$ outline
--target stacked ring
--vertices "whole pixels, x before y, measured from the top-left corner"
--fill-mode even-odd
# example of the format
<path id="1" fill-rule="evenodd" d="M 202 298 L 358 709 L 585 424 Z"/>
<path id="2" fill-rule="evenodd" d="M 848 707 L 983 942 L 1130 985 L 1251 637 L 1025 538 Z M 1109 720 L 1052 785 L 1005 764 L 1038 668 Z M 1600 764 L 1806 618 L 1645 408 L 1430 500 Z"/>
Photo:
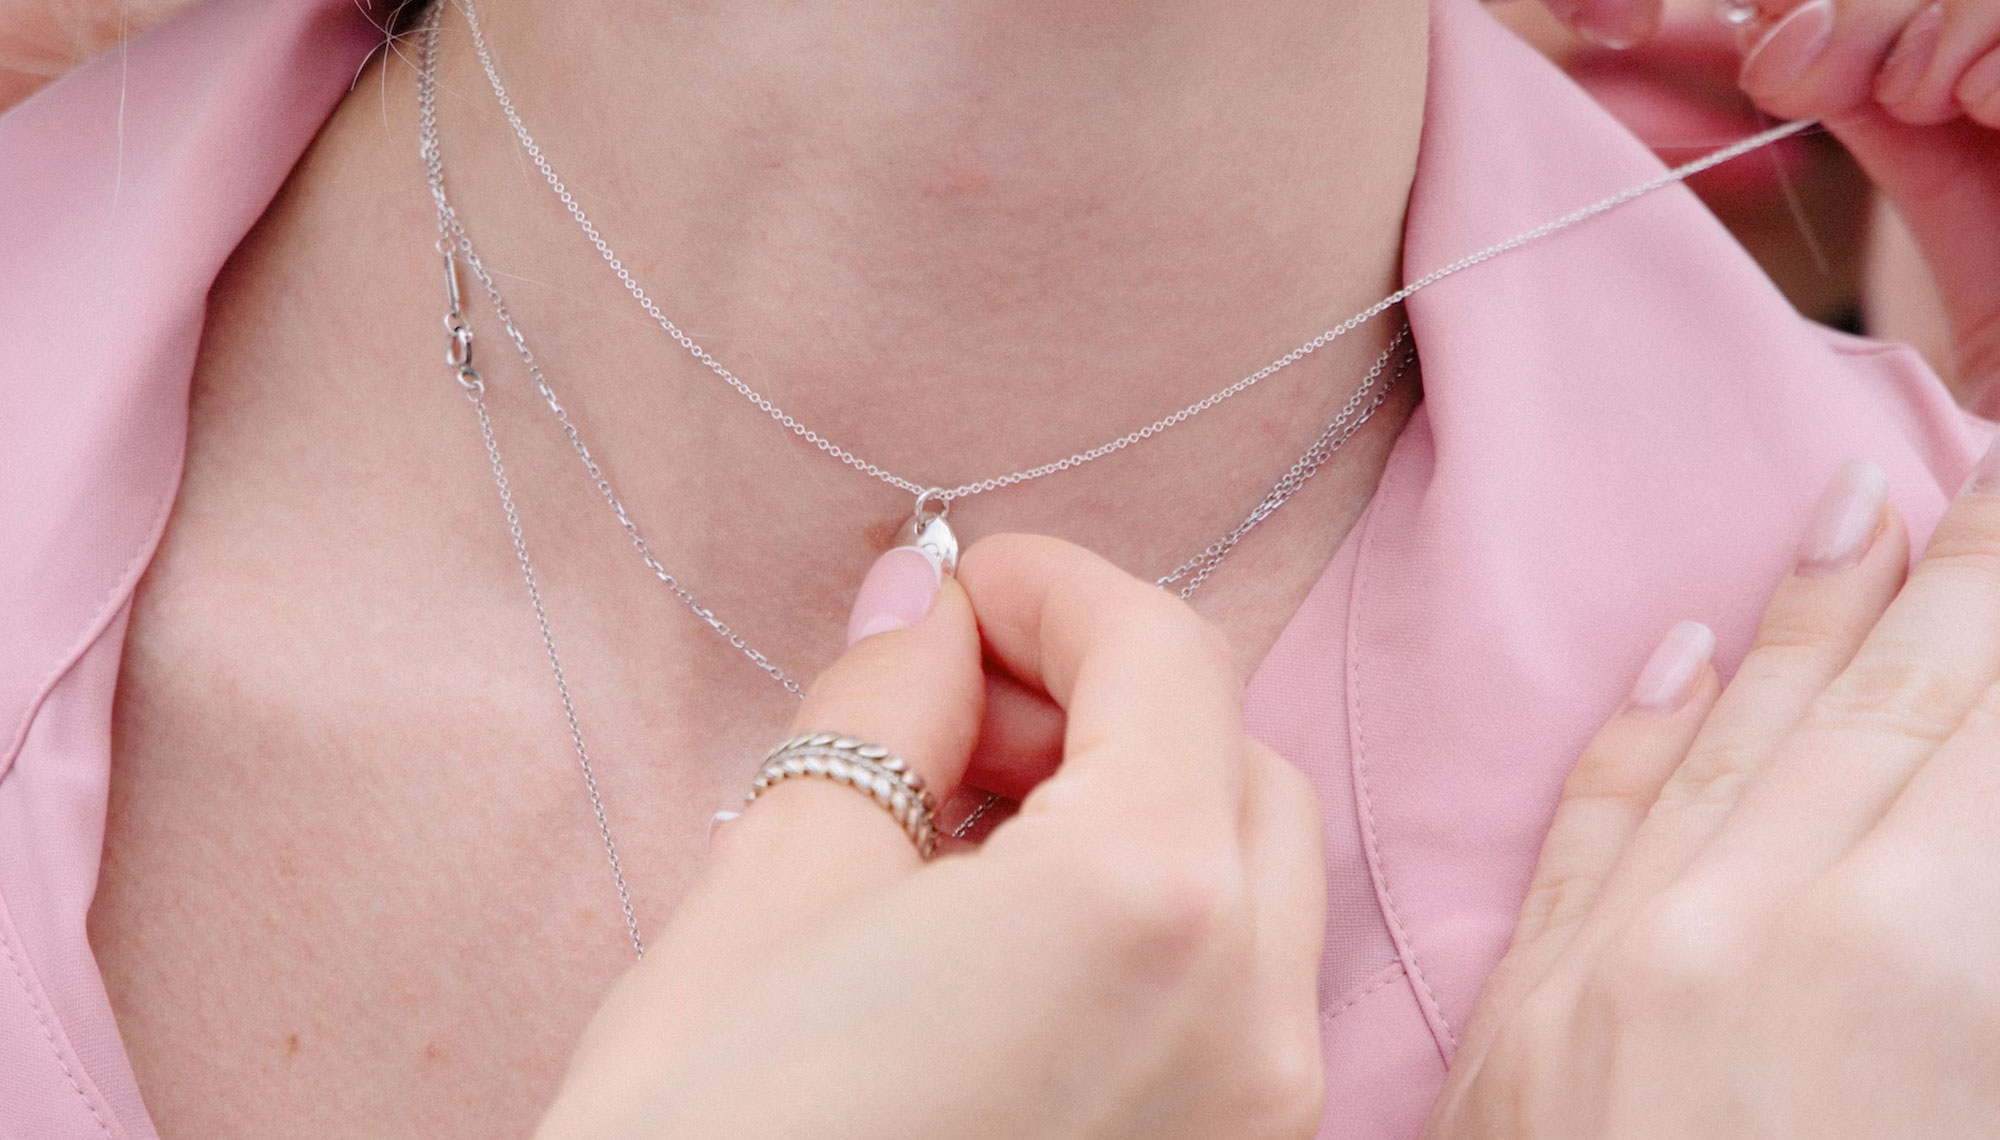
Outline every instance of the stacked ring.
<path id="1" fill-rule="evenodd" d="M 818 732 L 797 736 L 770 752 L 745 798 L 746 806 L 774 785 L 789 779 L 805 777 L 826 778 L 863 792 L 885 809 L 903 829 L 923 859 L 929 860 L 935 851 L 937 835 L 934 804 L 920 775 L 884 747 L 832 732 Z"/>

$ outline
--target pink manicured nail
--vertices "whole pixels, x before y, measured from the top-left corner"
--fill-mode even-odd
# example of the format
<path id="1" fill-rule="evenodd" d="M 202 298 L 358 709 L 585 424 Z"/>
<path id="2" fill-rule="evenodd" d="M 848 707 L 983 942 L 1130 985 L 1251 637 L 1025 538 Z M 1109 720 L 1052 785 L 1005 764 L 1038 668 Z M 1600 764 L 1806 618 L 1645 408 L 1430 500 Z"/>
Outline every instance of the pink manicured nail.
<path id="1" fill-rule="evenodd" d="M 1827 574 L 1842 571 L 1858 564 L 1880 530 L 1887 497 L 1888 479 L 1879 465 L 1863 460 L 1845 462 L 1831 479 L 1811 515 L 1798 552 L 1797 567 L 1802 574 Z"/>
<path id="2" fill-rule="evenodd" d="M 1835 18 L 1831 0 L 1809 0 L 1786 15 L 1750 50 L 1742 65 L 1740 84 L 1748 93 L 1761 98 L 1781 93 L 1806 73 L 1823 53 L 1831 39 Z"/>
<path id="3" fill-rule="evenodd" d="M 941 582 L 941 568 L 926 553 L 915 547 L 897 547 L 881 555 L 871 567 L 856 598 L 847 627 L 847 643 L 851 645 L 869 636 L 908 628 L 923 620 L 931 610 Z"/>
<path id="4" fill-rule="evenodd" d="M 1632 47 L 1649 37 L 1658 25 L 1661 7 L 1660 0 L 1590 0 L 1579 6 L 1573 18 L 1573 25 L 1578 32 L 1592 41 L 1606 47 L 1621 49 Z"/>
<path id="5" fill-rule="evenodd" d="M 1673 627 L 1646 663 L 1634 685 L 1628 704 L 1631 708 L 1663 713 L 1670 713 L 1679 709 L 1691 696 L 1705 666 L 1711 658 L 1715 647 L 1715 637 L 1710 628 L 1700 622 L 1684 621 Z"/>
<path id="6" fill-rule="evenodd" d="M 1969 112 L 2000 95 L 2000 46 L 1990 51 L 1963 74 L 1954 94 Z M 1995 114 L 1988 118 L 2000 118 L 2000 108 L 1995 108 Z"/>
<path id="7" fill-rule="evenodd" d="M 1940 4 L 1932 3 L 1907 23 L 1877 78 L 1874 94 L 1880 103 L 1890 106 L 1900 103 L 1914 92 L 1930 66 L 1938 44 L 1944 14 Z"/>
<path id="8" fill-rule="evenodd" d="M 1967 481 L 1965 488 L 1969 492 L 1989 494 L 2000 492 L 2000 436 L 1996 436 L 1995 440 L 1975 467 Z"/>

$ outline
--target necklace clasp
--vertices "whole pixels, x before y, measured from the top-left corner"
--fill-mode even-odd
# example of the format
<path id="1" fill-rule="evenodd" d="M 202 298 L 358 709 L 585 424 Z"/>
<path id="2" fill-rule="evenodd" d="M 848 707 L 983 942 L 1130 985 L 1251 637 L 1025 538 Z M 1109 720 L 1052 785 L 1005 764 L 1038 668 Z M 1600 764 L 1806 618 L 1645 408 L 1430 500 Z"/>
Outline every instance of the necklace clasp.
<path id="1" fill-rule="evenodd" d="M 917 497 L 912 518 L 910 543 L 932 559 L 944 574 L 954 574 L 960 546 L 946 519 L 950 505 L 950 498 L 942 488 L 932 487 L 921 492 Z"/>

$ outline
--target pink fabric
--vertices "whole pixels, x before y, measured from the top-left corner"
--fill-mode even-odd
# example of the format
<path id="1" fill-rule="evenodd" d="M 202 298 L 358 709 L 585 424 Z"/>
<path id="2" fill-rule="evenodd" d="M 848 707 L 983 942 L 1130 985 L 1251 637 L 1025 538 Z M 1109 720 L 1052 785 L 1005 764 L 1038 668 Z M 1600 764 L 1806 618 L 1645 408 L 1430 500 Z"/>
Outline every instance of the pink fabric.
<path id="1" fill-rule="evenodd" d="M 1483 980 L 1502 950 L 1563 774 L 1662 633 L 1683 616 L 1713 624 L 1725 666 L 1741 657 L 1766 588 L 1784 571 L 1808 505 L 1842 459 L 1863 454 L 1883 464 L 1915 533 L 1927 533 L 1990 430 L 1963 417 L 1911 352 L 1826 333 L 1798 318 L 1692 196 L 1674 189 L 1447 281 L 1410 302 L 1427 400 L 1397 445 L 1375 502 L 1249 686 L 1252 728 L 1309 773 L 1322 798 L 1330 847 L 1328 952 L 1321 975 L 1330 1095 L 1322 1136 L 1366 1140 L 1414 1136 Z M 145 568 L 179 480 L 188 382 L 208 284 L 275 192 L 377 37 L 352 0 L 213 0 L 118 54 L 100 59 L 0 118 L 0 818 L 0 1137 L 152 1137 L 84 932 L 102 838 L 112 698 L 132 588 Z M 1656 173 L 1654 158 L 1559 74 L 1505 33 L 1471 0 L 1436 0 L 1426 134 L 1404 247 L 1410 276 Z"/>

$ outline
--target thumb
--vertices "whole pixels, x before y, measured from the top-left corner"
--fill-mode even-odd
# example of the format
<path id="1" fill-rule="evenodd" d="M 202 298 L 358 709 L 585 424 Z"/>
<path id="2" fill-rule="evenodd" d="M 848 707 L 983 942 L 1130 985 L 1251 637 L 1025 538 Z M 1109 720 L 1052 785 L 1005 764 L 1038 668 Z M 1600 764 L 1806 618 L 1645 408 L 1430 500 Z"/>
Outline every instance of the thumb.
<path id="1" fill-rule="evenodd" d="M 789 731 L 795 736 L 826 732 L 881 746 L 916 772 L 934 805 L 942 805 L 962 777 L 982 715 L 983 687 L 978 631 L 965 592 L 915 547 L 901 547 L 881 555 L 862 584 L 849 624 L 850 648 L 813 683 Z M 675 926 L 716 924 L 737 930 L 741 948 L 770 943 L 855 899 L 913 873 L 922 864 L 916 846 L 894 814 L 866 790 L 810 774 L 775 782 L 744 807 L 740 818 L 716 830 L 708 858 Z"/>
<path id="2" fill-rule="evenodd" d="M 600 1008 L 577 1048 L 561 1101 L 571 1106 L 629 1103 L 653 1086 L 653 1059 L 697 1047 L 742 993 L 738 983 L 777 950 L 862 898 L 915 873 L 922 864 L 904 828 L 871 794 L 818 776 L 782 780 L 747 805 L 740 818 L 714 831 L 710 852 L 667 925 Z M 826 731 L 880 744 L 910 764 L 940 803 L 962 774 L 981 714 L 980 644 L 965 591 L 915 548 L 897 548 L 878 558 L 861 587 L 850 623 L 850 648 L 814 682 L 792 726 L 793 735 Z"/>

